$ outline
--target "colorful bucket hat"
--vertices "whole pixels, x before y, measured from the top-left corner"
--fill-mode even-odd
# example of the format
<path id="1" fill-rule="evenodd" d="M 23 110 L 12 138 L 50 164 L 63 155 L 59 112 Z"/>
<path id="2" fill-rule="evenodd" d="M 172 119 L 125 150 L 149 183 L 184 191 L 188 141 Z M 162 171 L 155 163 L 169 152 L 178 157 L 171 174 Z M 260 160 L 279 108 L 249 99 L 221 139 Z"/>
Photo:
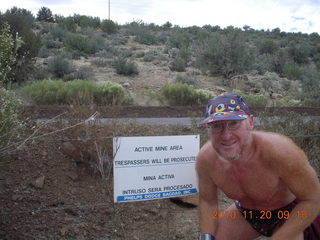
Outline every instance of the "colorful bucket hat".
<path id="1" fill-rule="evenodd" d="M 209 100 L 206 109 L 205 115 L 205 119 L 198 123 L 202 125 L 217 121 L 230 120 L 242 120 L 246 119 L 250 116 L 249 109 L 247 105 L 242 97 L 233 93 L 227 93 L 223 95 L 215 97 Z"/>

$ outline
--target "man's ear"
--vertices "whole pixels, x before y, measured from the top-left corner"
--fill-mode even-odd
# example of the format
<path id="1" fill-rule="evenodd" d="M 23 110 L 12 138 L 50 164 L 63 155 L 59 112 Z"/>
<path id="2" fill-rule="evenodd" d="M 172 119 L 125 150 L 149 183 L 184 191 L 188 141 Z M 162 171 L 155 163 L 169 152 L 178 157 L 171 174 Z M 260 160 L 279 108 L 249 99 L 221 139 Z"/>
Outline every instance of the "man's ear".
<path id="1" fill-rule="evenodd" d="M 248 124 L 249 122 L 248 126 L 249 130 L 253 130 L 254 126 L 254 119 L 253 115 L 250 115 L 248 119 Z"/>

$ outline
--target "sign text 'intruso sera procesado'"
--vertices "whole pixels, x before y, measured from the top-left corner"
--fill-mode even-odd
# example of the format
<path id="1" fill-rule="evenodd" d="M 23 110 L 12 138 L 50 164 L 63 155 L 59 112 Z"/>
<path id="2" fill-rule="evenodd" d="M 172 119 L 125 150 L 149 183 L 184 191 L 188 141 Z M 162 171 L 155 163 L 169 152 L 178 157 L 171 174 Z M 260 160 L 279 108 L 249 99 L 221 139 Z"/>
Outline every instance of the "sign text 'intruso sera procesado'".
<path id="1" fill-rule="evenodd" d="M 195 168 L 196 157 L 199 151 L 200 143 L 200 139 L 199 135 L 188 135 L 184 136 L 165 136 L 143 137 L 119 137 L 113 139 L 114 157 L 114 202 L 123 202 L 147 200 L 163 198 L 183 196 L 197 193 L 197 184 Z"/>

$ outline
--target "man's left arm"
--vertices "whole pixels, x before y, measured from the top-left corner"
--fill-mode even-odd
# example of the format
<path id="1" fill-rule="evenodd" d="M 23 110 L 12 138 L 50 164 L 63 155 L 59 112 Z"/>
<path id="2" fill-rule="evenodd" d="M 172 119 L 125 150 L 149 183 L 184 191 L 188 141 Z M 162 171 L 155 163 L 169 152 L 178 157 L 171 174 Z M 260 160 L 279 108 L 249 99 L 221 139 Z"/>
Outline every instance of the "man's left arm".
<path id="1" fill-rule="evenodd" d="M 271 239 L 274 240 L 290 240 L 301 233 L 310 225 L 320 212 L 320 184 L 315 171 L 309 163 L 305 153 L 292 142 L 291 141 L 284 155 L 280 154 L 280 157 L 277 161 L 277 166 L 275 166 L 276 170 L 281 178 L 287 185 L 291 192 L 295 195 L 299 202 L 292 211 L 289 218 L 273 235 Z"/>

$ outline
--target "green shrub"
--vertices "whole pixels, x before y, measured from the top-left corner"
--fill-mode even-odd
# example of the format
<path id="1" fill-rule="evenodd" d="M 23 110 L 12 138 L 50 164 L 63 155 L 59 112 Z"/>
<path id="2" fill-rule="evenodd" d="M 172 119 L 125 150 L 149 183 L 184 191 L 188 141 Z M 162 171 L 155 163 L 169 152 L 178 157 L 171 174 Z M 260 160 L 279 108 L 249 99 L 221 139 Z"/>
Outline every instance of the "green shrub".
<path id="1" fill-rule="evenodd" d="M 128 43 L 128 39 L 130 39 L 126 36 L 123 36 L 119 34 L 120 35 L 114 35 L 108 36 L 111 40 L 111 42 L 112 46 L 125 45 Z"/>
<path id="2" fill-rule="evenodd" d="M 112 58 L 115 56 L 119 55 L 119 49 L 114 46 L 111 44 L 104 44 L 104 48 L 101 50 L 95 53 L 96 58 L 97 57 Z"/>
<path id="3" fill-rule="evenodd" d="M 265 72 L 274 70 L 273 69 L 274 57 L 275 56 L 268 54 L 261 54 L 263 55 L 259 55 L 256 57 L 256 61 L 253 64 L 253 69 L 255 69 L 258 73 L 262 75 L 266 73 Z"/>
<path id="4" fill-rule="evenodd" d="M 173 84 L 166 84 L 162 87 L 160 92 L 165 98 L 168 101 L 169 105 L 178 105 L 182 106 L 193 105 L 202 105 L 207 103 L 207 101 L 213 96 L 209 92 L 201 90 L 196 90 L 191 86 L 186 85 L 181 83 L 177 83 Z"/>
<path id="5" fill-rule="evenodd" d="M 311 54 L 313 51 L 312 47 L 306 42 L 302 44 L 292 42 L 292 43 L 289 44 L 289 47 L 288 52 L 295 62 L 299 64 L 305 64 L 309 62 L 309 58 L 311 55 Z"/>
<path id="6" fill-rule="evenodd" d="M 320 86 L 319 82 L 320 76 L 320 72 L 315 69 L 311 67 L 306 67 L 302 70 L 304 71 L 303 77 L 301 80 L 301 84 L 303 91 L 303 92 L 299 94 L 304 106 L 317 107 L 318 105 L 317 101 L 315 100 L 320 98 Z"/>
<path id="7" fill-rule="evenodd" d="M 191 87 L 187 85 L 180 83 L 175 83 L 177 84 L 168 85 L 170 84 L 165 84 L 161 89 L 161 93 L 167 100 L 170 105 L 195 105 L 194 102 L 194 89 Z"/>
<path id="8" fill-rule="evenodd" d="M 125 59 L 128 58 L 132 57 L 133 55 L 133 51 L 131 49 L 121 48 L 119 51 L 120 57 Z"/>
<path id="9" fill-rule="evenodd" d="M 186 47 L 182 47 L 179 51 L 178 53 L 178 57 L 179 57 L 185 61 L 186 62 L 188 62 L 189 61 L 191 57 L 191 53 L 190 49 Z"/>
<path id="10" fill-rule="evenodd" d="M 94 103 L 94 96 L 96 89 L 96 85 L 95 83 L 91 81 L 79 80 L 73 80 L 75 81 L 70 81 L 65 83 L 66 95 L 65 101 L 64 102 L 68 104 L 79 105 L 90 105 Z"/>
<path id="11" fill-rule="evenodd" d="M 109 61 L 103 58 L 96 58 L 92 60 L 91 59 L 91 64 L 97 67 L 101 68 L 109 66 Z"/>
<path id="12" fill-rule="evenodd" d="M 36 20 L 41 21 L 50 22 L 54 22 L 54 20 L 52 12 L 49 8 L 45 7 L 41 7 L 38 12 L 37 15 L 37 16 Z"/>
<path id="13" fill-rule="evenodd" d="M 290 99 L 289 98 L 288 102 L 287 102 L 289 107 L 301 107 L 302 106 L 302 102 L 300 100 Z"/>
<path id="14" fill-rule="evenodd" d="M 235 75 L 244 73 L 245 71 L 250 70 L 254 59 L 252 53 L 248 44 L 245 40 L 243 33 L 235 30 L 231 30 L 224 35 L 222 35 L 216 32 L 212 33 L 209 38 L 204 41 L 199 45 L 198 50 L 197 62 L 200 69 L 205 72 L 209 70 L 211 74 L 218 74 L 222 75 L 227 78 L 229 78 Z"/>
<path id="15" fill-rule="evenodd" d="M 45 46 L 42 46 L 39 51 L 38 56 L 38 57 L 43 58 L 48 58 L 51 54 L 52 56 L 52 51 Z"/>
<path id="16" fill-rule="evenodd" d="M 94 17 L 82 15 L 76 14 L 74 14 L 73 18 L 75 23 L 80 27 L 83 28 L 91 27 L 96 29 L 100 27 L 101 23 L 101 21 L 99 17 Z"/>
<path id="17" fill-rule="evenodd" d="M 121 104 L 125 102 L 125 92 L 122 86 L 116 83 L 108 82 L 105 83 L 97 84 L 97 90 L 95 94 L 95 100 L 98 105 L 117 105 Z"/>
<path id="18" fill-rule="evenodd" d="M 133 62 L 127 60 L 127 59 L 120 57 L 116 59 L 115 59 L 112 64 L 113 66 L 116 70 L 117 74 L 124 75 L 128 76 L 138 74 L 138 70 L 137 65 Z"/>
<path id="19" fill-rule="evenodd" d="M 23 23 L 29 26 L 32 26 L 34 23 L 35 18 L 34 17 L 31 11 L 22 8 L 12 7 L 12 8 L 6 11 L 4 15 L 7 15 L 16 16 L 23 19 Z"/>
<path id="20" fill-rule="evenodd" d="M 157 39 L 156 35 L 152 29 L 153 28 L 152 26 L 150 27 L 141 21 L 135 22 L 137 21 L 134 21 L 127 25 L 126 30 L 127 30 L 127 34 L 130 35 L 135 36 L 135 41 L 142 44 L 149 45 L 153 45 L 157 44 Z"/>
<path id="21" fill-rule="evenodd" d="M 48 61 L 48 71 L 54 75 L 54 77 L 61 78 L 68 74 L 69 74 L 73 71 L 73 67 L 72 66 L 66 58 L 62 56 L 58 56 L 53 58 Z"/>
<path id="22" fill-rule="evenodd" d="M 267 107 L 270 101 L 270 98 L 262 95 L 242 95 L 247 103 L 249 107 Z"/>
<path id="23" fill-rule="evenodd" d="M 144 51 L 140 51 L 136 53 L 135 56 L 137 58 L 141 58 L 145 56 L 146 55 Z"/>
<path id="24" fill-rule="evenodd" d="M 150 62 L 154 60 L 155 60 L 156 56 L 156 55 L 155 51 L 149 51 L 145 53 L 143 57 L 143 61 L 146 62 Z"/>
<path id="25" fill-rule="evenodd" d="M 52 80 L 48 79 L 50 80 L 44 80 L 36 82 L 30 85 L 26 86 L 22 88 L 22 92 L 31 100 L 36 104 L 39 105 L 63 104 L 65 102 L 66 92 L 65 83 L 61 80 Z"/>
<path id="26" fill-rule="evenodd" d="M 135 101 L 135 99 L 134 101 L 135 95 L 131 92 L 127 92 L 125 96 L 125 100 L 124 100 L 123 104 L 128 105 L 133 105 Z"/>
<path id="27" fill-rule="evenodd" d="M 64 105 L 68 104 L 79 105 L 89 105 L 93 104 L 102 105 L 108 105 L 131 104 L 133 103 L 133 96 L 130 94 L 126 94 L 125 90 L 119 84 L 108 82 L 99 84 L 92 81 L 84 80 L 77 80 L 66 82 L 59 80 L 52 80 L 49 79 L 35 82 L 30 85 L 26 86 L 21 89 L 22 93 L 34 103 L 40 105 Z"/>
<path id="28" fill-rule="evenodd" d="M 197 89 L 196 92 L 196 97 L 197 105 L 206 105 L 211 98 L 214 97 L 213 93 L 209 91 L 200 89 Z"/>
<path id="29" fill-rule="evenodd" d="M 194 86 L 195 85 L 197 84 L 197 79 L 193 76 L 188 74 L 186 75 L 179 75 L 175 77 L 174 82 L 175 83 L 179 83 L 177 82 L 181 83 Z"/>
<path id="30" fill-rule="evenodd" d="M 88 79 L 94 75 L 93 70 L 93 68 L 89 66 L 80 66 L 78 70 L 74 74 L 75 79 L 81 79 L 83 80 Z"/>
<path id="31" fill-rule="evenodd" d="M 170 36 L 168 40 L 167 45 L 170 48 L 178 48 L 176 49 L 188 48 L 191 41 L 190 36 L 185 32 L 184 32 L 179 31 L 175 32 Z"/>
<path id="32" fill-rule="evenodd" d="M 1 108 L 0 115 L 0 140 L 1 138 L 0 145 L 0 156 L 2 155 L 2 151 L 4 147 L 8 146 L 10 143 L 14 141 L 14 139 L 18 133 L 15 129 L 20 125 L 22 124 L 19 119 L 19 112 L 21 108 L 21 104 L 19 100 L 17 98 L 14 93 L 3 88 L 0 88 L 0 110 Z"/>
<path id="33" fill-rule="evenodd" d="M 85 54 L 91 54 L 95 53 L 97 49 L 95 47 L 94 42 L 90 39 L 88 37 L 77 34 L 68 34 L 65 42 L 67 48 L 73 50 L 77 50 Z"/>
<path id="34" fill-rule="evenodd" d="M 53 39 L 54 38 L 50 35 L 46 35 L 46 36 L 42 38 L 41 42 L 42 46 L 39 51 L 41 50 L 41 48 L 45 47 L 49 49 L 58 49 L 63 47 L 63 42 L 61 42 L 57 40 Z"/>
<path id="35" fill-rule="evenodd" d="M 5 14 L 1 15 L 0 28 L 5 21 L 10 25 L 10 32 L 13 33 L 13 39 L 17 38 L 22 40 L 22 43 L 19 48 L 16 55 L 16 62 L 11 66 L 11 70 L 8 76 L 11 80 L 13 82 L 21 83 L 29 79 L 33 73 L 33 60 L 38 54 L 38 52 L 41 46 L 40 35 L 35 33 L 32 29 L 32 18 L 27 11 L 16 9 L 18 8 L 14 8 L 6 12 Z"/>
<path id="36" fill-rule="evenodd" d="M 50 31 L 50 35 L 51 34 L 53 39 L 57 41 L 62 42 L 64 41 L 66 37 L 67 31 L 61 27 L 57 25 L 53 25 L 53 26 Z"/>
<path id="37" fill-rule="evenodd" d="M 69 51 L 64 53 L 64 56 L 69 59 L 79 60 L 82 57 L 86 57 L 87 55 L 82 52 L 78 50 L 69 50 Z"/>
<path id="38" fill-rule="evenodd" d="M 302 72 L 299 65 L 296 63 L 292 61 L 288 61 L 283 67 L 283 73 L 287 78 L 296 80 L 300 80 L 302 76 L 303 73 Z"/>
<path id="39" fill-rule="evenodd" d="M 186 61 L 183 59 L 179 57 L 176 58 L 171 62 L 169 67 L 171 71 L 183 72 L 186 71 Z"/>
<path id="40" fill-rule="evenodd" d="M 47 70 L 48 69 L 44 67 L 40 65 L 41 66 L 36 66 L 35 69 L 33 76 L 33 81 L 37 81 L 45 79 L 49 76 L 49 74 Z"/>
<path id="41" fill-rule="evenodd" d="M 117 32 L 118 28 L 117 24 L 115 23 L 111 20 L 104 20 L 103 22 L 102 20 L 101 26 L 101 30 L 104 32 L 109 34 L 113 34 Z"/>
<path id="42" fill-rule="evenodd" d="M 76 24 L 73 18 L 74 17 L 66 17 L 68 18 L 64 18 L 58 19 L 60 20 L 56 22 L 58 22 L 58 26 L 61 26 L 62 28 L 67 30 L 71 32 L 76 32 L 77 25 Z"/>
<path id="43" fill-rule="evenodd" d="M 81 34 L 85 35 L 89 37 L 91 37 L 95 35 L 96 30 L 94 28 L 90 27 L 83 27 L 85 28 L 81 28 Z"/>
<path id="44" fill-rule="evenodd" d="M 90 38 L 91 45 L 92 49 L 91 48 L 92 53 L 95 53 L 106 48 L 106 44 L 105 40 L 102 36 L 98 35 L 94 35 L 94 36 Z"/>
<path id="45" fill-rule="evenodd" d="M 167 21 L 166 23 L 161 26 L 166 30 L 170 29 L 173 25 L 172 24 L 171 22 Z"/>
<path id="46" fill-rule="evenodd" d="M 283 75 L 284 74 L 283 71 L 284 67 L 290 59 L 289 55 L 288 54 L 287 50 L 283 49 L 280 49 L 277 53 L 273 55 L 272 71 L 273 71 L 279 74 L 279 75 Z"/>
<path id="47" fill-rule="evenodd" d="M 305 97 L 302 102 L 301 105 L 305 107 L 317 107 L 317 109 L 319 105 L 318 105 L 317 101 L 313 100 L 315 99 L 310 97 Z"/>
<path id="48" fill-rule="evenodd" d="M 260 54 L 274 54 L 279 48 L 279 47 L 275 41 L 271 40 L 264 40 L 259 47 L 259 50 Z"/>
<path id="49" fill-rule="evenodd" d="M 148 30 L 144 28 L 139 28 L 139 31 L 135 33 L 136 37 L 135 36 L 135 41 L 142 44 L 149 45 L 155 45 L 157 43 L 156 38 L 154 34 Z"/>
<path id="50" fill-rule="evenodd" d="M 16 54 L 20 43 L 17 39 L 16 42 L 17 47 L 13 47 L 15 46 L 15 42 L 9 31 L 9 25 L 5 23 L 1 26 L 0 33 L 0 83 L 0 87 L 5 86 L 10 82 L 8 78 L 8 74 L 10 73 L 12 65 L 15 63 L 16 59 Z"/>

